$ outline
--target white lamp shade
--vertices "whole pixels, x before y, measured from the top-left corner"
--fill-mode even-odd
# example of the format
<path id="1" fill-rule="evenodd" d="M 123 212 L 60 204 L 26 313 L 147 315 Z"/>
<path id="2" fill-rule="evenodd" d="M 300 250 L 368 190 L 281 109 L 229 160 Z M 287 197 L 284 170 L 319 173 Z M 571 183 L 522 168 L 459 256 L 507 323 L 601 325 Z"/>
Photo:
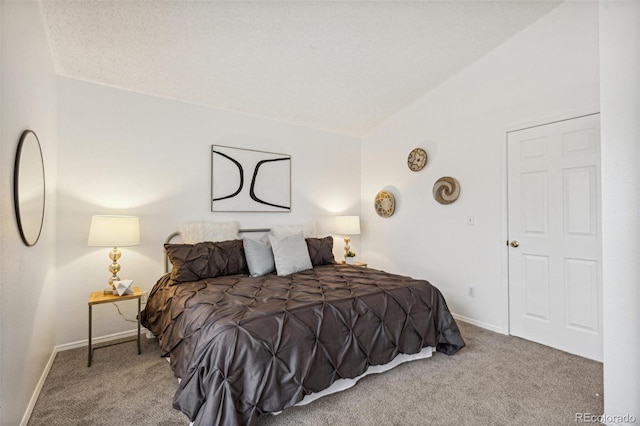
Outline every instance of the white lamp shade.
<path id="1" fill-rule="evenodd" d="M 360 223 L 359 216 L 337 216 L 335 222 L 335 233 L 342 235 L 356 235 L 360 234 Z"/>
<path id="2" fill-rule="evenodd" d="M 88 241 L 88 246 L 122 247 L 139 245 L 140 241 L 139 218 L 135 216 L 109 215 L 96 215 L 92 217 Z"/>

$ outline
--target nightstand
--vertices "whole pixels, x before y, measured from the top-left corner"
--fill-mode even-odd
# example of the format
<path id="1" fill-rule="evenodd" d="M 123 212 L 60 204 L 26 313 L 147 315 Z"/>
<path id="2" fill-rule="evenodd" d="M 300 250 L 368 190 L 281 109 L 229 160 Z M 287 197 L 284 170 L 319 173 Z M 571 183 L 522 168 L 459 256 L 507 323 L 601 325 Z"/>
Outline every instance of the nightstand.
<path id="1" fill-rule="evenodd" d="M 140 338 L 141 334 L 140 316 L 141 308 L 141 302 L 142 294 L 139 287 L 133 287 L 133 293 L 120 296 L 116 295 L 107 295 L 102 291 L 96 292 L 92 292 L 88 301 L 88 368 L 92 365 L 93 350 L 92 343 L 92 309 L 93 305 L 137 299 L 138 303 L 137 318 L 137 340 L 138 354 L 141 354 L 141 342 Z M 115 344 L 126 343 L 126 342 L 115 343 Z"/>
<path id="2" fill-rule="evenodd" d="M 362 267 L 367 267 L 368 265 L 367 263 L 358 261 L 354 261 L 353 266 Z M 340 264 L 345 264 L 347 263 L 343 260 L 338 262 Z"/>

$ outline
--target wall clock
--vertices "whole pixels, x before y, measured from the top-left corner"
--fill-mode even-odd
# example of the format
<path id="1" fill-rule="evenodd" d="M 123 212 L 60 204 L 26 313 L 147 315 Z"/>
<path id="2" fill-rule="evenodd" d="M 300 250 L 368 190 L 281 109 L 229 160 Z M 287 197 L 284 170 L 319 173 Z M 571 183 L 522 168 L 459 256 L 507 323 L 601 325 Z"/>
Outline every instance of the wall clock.
<path id="1" fill-rule="evenodd" d="M 433 196 L 436 201 L 441 204 L 445 205 L 450 204 L 454 202 L 458 199 L 460 192 L 460 187 L 459 183 L 455 178 L 447 176 L 448 177 L 442 177 L 436 181 L 433 187 Z"/>
<path id="2" fill-rule="evenodd" d="M 395 207 L 395 200 L 394 195 L 390 193 L 385 191 L 381 191 L 377 193 L 375 199 L 374 204 L 376 212 L 378 215 L 384 218 L 390 217 L 394 213 Z"/>
<path id="3" fill-rule="evenodd" d="M 414 148 L 410 153 L 407 160 L 407 164 L 410 170 L 416 172 L 422 170 L 425 166 L 427 162 L 428 157 L 426 151 L 421 148 Z"/>

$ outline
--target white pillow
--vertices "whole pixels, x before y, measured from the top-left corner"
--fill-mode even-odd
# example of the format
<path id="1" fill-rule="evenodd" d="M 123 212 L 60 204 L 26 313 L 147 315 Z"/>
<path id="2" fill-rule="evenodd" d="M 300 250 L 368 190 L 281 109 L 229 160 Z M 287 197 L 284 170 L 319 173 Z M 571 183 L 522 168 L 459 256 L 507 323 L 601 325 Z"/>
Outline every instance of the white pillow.
<path id="1" fill-rule="evenodd" d="M 309 254 L 305 238 L 301 232 L 293 235 L 279 236 L 269 235 L 274 257 L 277 275 L 279 276 L 288 275 L 293 273 L 312 269 L 312 265 Z"/>
<path id="2" fill-rule="evenodd" d="M 269 239 L 265 236 L 259 240 L 244 238 L 243 243 L 246 261 L 251 276 L 255 277 L 265 275 L 275 271 L 275 266 L 274 257 Z"/>
<path id="3" fill-rule="evenodd" d="M 179 230 L 183 243 L 188 244 L 193 244 L 205 241 L 210 241 L 215 242 L 239 239 L 239 222 L 223 222 L 201 221 L 193 221 L 184 223 L 179 226 Z"/>
<path id="4" fill-rule="evenodd" d="M 315 221 L 309 221 L 305 223 L 298 225 L 276 225 L 271 228 L 270 234 L 276 236 L 280 236 L 291 235 L 299 233 L 303 234 L 304 238 L 317 237 Z"/>

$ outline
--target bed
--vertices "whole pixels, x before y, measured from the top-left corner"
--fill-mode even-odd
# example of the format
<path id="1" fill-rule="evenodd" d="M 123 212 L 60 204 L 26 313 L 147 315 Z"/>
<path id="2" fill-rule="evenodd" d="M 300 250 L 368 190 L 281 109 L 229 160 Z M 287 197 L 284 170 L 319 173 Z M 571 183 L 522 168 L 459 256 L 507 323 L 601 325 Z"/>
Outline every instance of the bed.
<path id="1" fill-rule="evenodd" d="M 196 425 L 254 425 L 259 415 L 279 412 L 300 402 L 305 396 L 323 391 L 339 380 L 359 377 L 376 366 L 385 366 L 406 354 L 417 354 L 429 347 L 451 356 L 465 345 L 440 291 L 428 282 L 369 268 L 336 264 L 332 253 L 333 239 L 303 238 L 301 234 L 295 238 L 299 252 L 301 237 L 311 264 L 309 268 L 285 274 L 280 271 L 255 275 L 248 267 L 243 240 L 164 245 L 174 269 L 161 277 L 150 293 L 145 310 L 141 314 L 142 324 L 158 338 L 163 356 L 168 356 L 175 376 L 180 379 L 173 403 L 174 408 L 181 410 Z M 272 244 L 271 249 L 277 266 L 278 260 L 277 246 Z"/>

